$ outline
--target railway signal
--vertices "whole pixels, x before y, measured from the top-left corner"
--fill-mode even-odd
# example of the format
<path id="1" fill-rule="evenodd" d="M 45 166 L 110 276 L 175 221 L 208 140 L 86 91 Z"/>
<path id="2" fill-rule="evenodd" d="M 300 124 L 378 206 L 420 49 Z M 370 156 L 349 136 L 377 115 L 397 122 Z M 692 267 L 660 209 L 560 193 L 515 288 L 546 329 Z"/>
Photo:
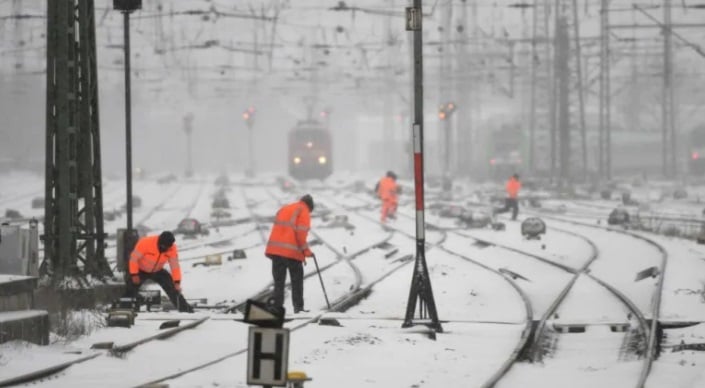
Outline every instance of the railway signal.
<path id="1" fill-rule="evenodd" d="M 456 105 L 452 102 L 448 102 L 448 103 L 440 105 L 439 108 L 438 116 L 440 120 L 445 121 L 445 120 L 449 119 L 456 109 Z"/>
<path id="2" fill-rule="evenodd" d="M 248 127 L 248 129 L 252 129 L 252 127 L 254 123 L 255 112 L 256 112 L 255 108 L 251 106 L 244 111 L 242 115 L 243 119 Z"/>

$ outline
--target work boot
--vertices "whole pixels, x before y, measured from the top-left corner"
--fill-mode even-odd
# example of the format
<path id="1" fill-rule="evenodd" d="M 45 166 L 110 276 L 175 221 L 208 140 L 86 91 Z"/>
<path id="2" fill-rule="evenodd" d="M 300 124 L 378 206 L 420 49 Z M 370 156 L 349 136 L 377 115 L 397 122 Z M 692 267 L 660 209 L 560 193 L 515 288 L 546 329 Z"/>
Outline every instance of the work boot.
<path id="1" fill-rule="evenodd" d="M 296 314 L 301 312 L 303 313 L 307 313 L 311 311 L 309 310 L 307 310 L 303 308 L 297 308 L 294 310 L 294 314 Z"/>

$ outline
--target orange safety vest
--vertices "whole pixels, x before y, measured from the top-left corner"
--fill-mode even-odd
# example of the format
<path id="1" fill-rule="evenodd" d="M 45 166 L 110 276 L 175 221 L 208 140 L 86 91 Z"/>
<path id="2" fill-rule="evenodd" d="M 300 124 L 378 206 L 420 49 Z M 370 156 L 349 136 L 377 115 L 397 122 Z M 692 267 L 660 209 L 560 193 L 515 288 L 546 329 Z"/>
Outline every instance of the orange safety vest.
<path id="1" fill-rule="evenodd" d="M 158 235 L 142 237 L 136 245 L 130 256 L 129 265 L 129 273 L 134 276 L 140 271 L 149 273 L 153 273 L 162 270 L 165 264 L 168 263 L 172 273 L 172 277 L 175 282 L 180 282 L 182 276 L 178 259 L 177 247 L 174 243 L 166 252 L 160 253 L 158 247 Z"/>
<path id="2" fill-rule="evenodd" d="M 395 180 L 389 177 L 385 176 L 380 181 L 378 187 L 377 193 L 380 198 L 384 201 L 395 200 L 397 199 L 398 186 Z"/>
<path id="3" fill-rule="evenodd" d="M 512 177 L 507 181 L 506 186 L 506 191 L 510 199 L 511 198 L 516 199 L 518 196 L 519 191 L 521 188 L 521 182 L 516 179 Z"/>
<path id="4" fill-rule="evenodd" d="M 265 255 L 270 258 L 274 255 L 300 261 L 304 261 L 306 256 L 312 256 L 307 243 L 307 238 L 310 227 L 310 212 L 306 204 L 301 201 L 285 205 L 277 212 L 276 216 L 265 251 Z"/>

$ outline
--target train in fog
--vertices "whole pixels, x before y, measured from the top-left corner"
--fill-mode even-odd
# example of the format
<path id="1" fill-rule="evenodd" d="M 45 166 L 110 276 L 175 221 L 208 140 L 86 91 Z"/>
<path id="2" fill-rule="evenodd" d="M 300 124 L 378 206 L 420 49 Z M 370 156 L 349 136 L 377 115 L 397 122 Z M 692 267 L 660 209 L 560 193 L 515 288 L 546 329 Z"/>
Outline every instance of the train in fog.
<path id="1" fill-rule="evenodd" d="M 662 158 L 663 144 L 661 132 L 637 132 L 613 129 L 611 137 L 611 170 L 614 175 L 636 175 L 657 177 L 663 173 L 663 162 Z M 529 136 L 518 123 L 504 123 L 493 130 L 483 146 L 487 153 L 487 166 L 490 178 L 498 180 L 505 179 L 513 173 L 526 171 L 528 167 Z M 694 177 L 705 177 L 705 123 L 686 131 L 680 132 L 676 140 L 677 144 L 676 162 L 679 173 Z M 548 175 L 550 170 L 550 141 L 547 131 L 537 131 L 535 140 L 536 148 L 536 158 L 535 163 L 536 173 L 540 175 Z M 597 133 L 587 132 L 589 171 L 597 171 Z M 572 167 L 578 171 L 581 167 L 580 137 L 576 131 L 573 142 Z"/>
<path id="2" fill-rule="evenodd" d="M 314 120 L 301 121 L 289 132 L 288 141 L 288 165 L 289 175 L 298 180 L 317 179 L 325 179 L 333 172 L 331 147 L 332 149 L 331 135 L 329 130 L 319 122 Z"/>

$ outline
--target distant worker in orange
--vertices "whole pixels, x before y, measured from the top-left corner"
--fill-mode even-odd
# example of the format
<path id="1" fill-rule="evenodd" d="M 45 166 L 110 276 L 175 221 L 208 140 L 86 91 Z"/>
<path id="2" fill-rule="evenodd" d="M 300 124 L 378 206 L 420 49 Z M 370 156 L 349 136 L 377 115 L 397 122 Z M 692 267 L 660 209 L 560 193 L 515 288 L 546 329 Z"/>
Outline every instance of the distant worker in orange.
<path id="1" fill-rule="evenodd" d="M 181 292 L 181 281 L 182 277 L 174 235 L 167 230 L 158 235 L 147 236 L 140 238 L 131 254 L 128 267 L 131 280 L 128 284 L 128 295 L 135 298 L 142 283 L 148 279 L 158 283 L 166 293 L 174 306 L 181 312 L 193 312 L 193 308 L 186 301 Z M 171 273 L 163 268 L 168 262 Z"/>
<path id="2" fill-rule="evenodd" d="M 495 214 L 503 213 L 512 210 L 512 220 L 516 220 L 518 213 L 518 195 L 521 188 L 521 183 L 519 179 L 519 175 L 515 173 L 506 183 L 505 188 L 507 195 L 505 199 L 505 205 L 503 208 L 495 210 Z"/>
<path id="3" fill-rule="evenodd" d="M 274 291 L 273 295 L 274 305 L 278 307 L 283 307 L 287 269 L 291 280 L 293 313 L 308 312 L 304 308 L 303 285 L 305 258 L 314 256 L 307 243 L 307 238 L 310 227 L 310 214 L 314 208 L 314 204 L 312 196 L 307 194 L 301 197 L 299 201 L 285 205 L 277 212 L 266 248 L 265 255 L 272 260 L 272 273 L 274 284 Z"/>
<path id="4" fill-rule="evenodd" d="M 386 223 L 387 217 L 394 219 L 396 218 L 396 212 L 398 204 L 398 196 L 399 188 L 396 181 L 397 177 L 395 173 L 391 171 L 388 171 L 385 176 L 378 183 L 376 188 L 377 196 L 382 200 L 381 219 L 381 223 Z"/>

